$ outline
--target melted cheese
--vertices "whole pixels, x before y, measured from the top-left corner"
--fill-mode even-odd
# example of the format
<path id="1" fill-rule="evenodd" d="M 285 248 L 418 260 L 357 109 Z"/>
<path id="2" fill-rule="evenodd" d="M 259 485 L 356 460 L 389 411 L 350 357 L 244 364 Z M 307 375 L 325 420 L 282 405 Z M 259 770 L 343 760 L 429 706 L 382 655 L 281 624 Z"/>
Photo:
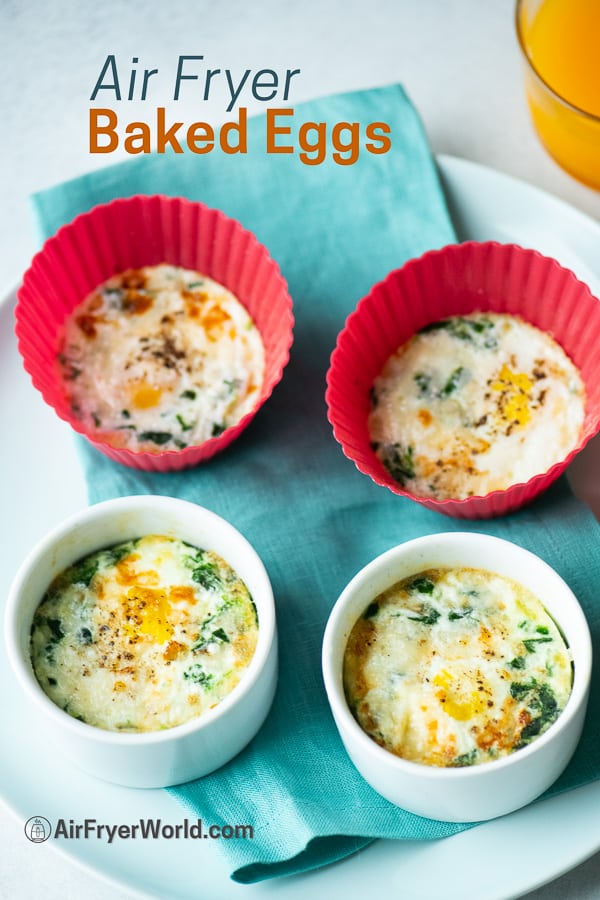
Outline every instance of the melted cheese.
<path id="1" fill-rule="evenodd" d="M 65 324 L 58 357 L 59 370 L 73 411 L 97 437 L 115 446 L 155 452 L 199 444 L 239 421 L 258 402 L 264 369 L 264 348 L 257 328 L 241 303 L 221 285 L 200 273 L 164 264 L 130 271 L 109 279 L 76 308 Z"/>
<path id="2" fill-rule="evenodd" d="M 181 724 L 216 706 L 237 685 L 256 648 L 258 625 L 255 607 L 244 583 L 219 555 L 164 536 L 148 536 L 92 554 L 68 569 L 53 582 L 35 613 L 31 635 L 31 655 L 36 677 L 49 697 L 72 716 L 103 729 L 127 731 L 153 731 Z"/>
<path id="3" fill-rule="evenodd" d="M 429 570 L 393 585 L 368 606 L 349 636 L 344 659 L 344 685 L 348 703 L 361 727 L 381 746 L 406 759 L 433 766 L 462 766 L 483 763 L 509 754 L 542 734 L 563 710 L 572 689 L 572 667 L 570 653 L 556 625 L 535 595 L 514 581 L 483 570 L 462 568 Z"/>
<path id="4" fill-rule="evenodd" d="M 418 496 L 461 499 L 500 490 L 528 480 L 561 460 L 577 445 L 584 418 L 586 393 L 579 373 L 564 351 L 548 334 L 513 316 L 486 313 L 454 318 L 431 324 L 406 343 L 388 360 L 372 391 L 373 404 L 369 419 L 369 432 L 375 451 L 394 479 Z"/>

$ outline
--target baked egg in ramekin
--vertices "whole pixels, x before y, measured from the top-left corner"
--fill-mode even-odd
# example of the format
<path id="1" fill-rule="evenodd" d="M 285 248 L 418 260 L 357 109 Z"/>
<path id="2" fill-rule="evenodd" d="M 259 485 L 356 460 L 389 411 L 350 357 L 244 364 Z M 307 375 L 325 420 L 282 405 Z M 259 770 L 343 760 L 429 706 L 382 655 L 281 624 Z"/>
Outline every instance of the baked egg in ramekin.
<path id="1" fill-rule="evenodd" d="M 584 722 L 590 682 L 592 651 L 589 629 L 581 607 L 568 586 L 550 566 L 535 555 L 507 541 L 483 534 L 447 533 L 418 538 L 384 552 L 355 575 L 334 605 L 324 633 L 322 656 L 324 682 L 333 717 L 350 758 L 364 779 L 387 800 L 419 816 L 463 823 L 491 819 L 522 807 L 541 795 L 562 773 L 576 748 Z"/>
<path id="2" fill-rule="evenodd" d="M 232 525 L 209 510 L 184 500 L 151 495 L 119 498 L 90 506 L 59 525 L 33 549 L 16 574 L 8 598 L 5 620 L 5 635 L 9 661 L 40 728 L 59 752 L 83 770 L 105 780 L 133 787 L 162 787 L 195 779 L 218 769 L 242 750 L 262 725 L 273 699 L 277 675 L 277 640 L 273 594 L 267 572 L 252 546 Z"/>

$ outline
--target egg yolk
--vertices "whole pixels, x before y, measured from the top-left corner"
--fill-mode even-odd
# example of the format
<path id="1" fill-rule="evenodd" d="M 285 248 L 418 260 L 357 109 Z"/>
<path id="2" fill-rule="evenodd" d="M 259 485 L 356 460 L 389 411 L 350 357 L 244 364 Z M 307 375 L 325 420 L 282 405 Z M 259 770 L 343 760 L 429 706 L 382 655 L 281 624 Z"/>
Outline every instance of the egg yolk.
<path id="1" fill-rule="evenodd" d="M 531 420 L 530 399 L 530 392 L 533 386 L 531 379 L 524 373 L 512 372 L 505 363 L 499 372 L 498 380 L 492 383 L 492 389 L 501 393 L 499 400 L 499 408 L 501 416 L 509 422 L 524 425 Z"/>
<path id="2" fill-rule="evenodd" d="M 132 405 L 138 409 L 146 409 L 154 407 L 159 403 L 162 393 L 162 389 L 143 382 L 134 387 L 131 393 L 131 397 Z"/>
<path id="3" fill-rule="evenodd" d="M 446 714 L 457 721 L 465 721 L 485 710 L 487 704 L 483 683 L 473 690 L 473 678 L 468 672 L 452 673 L 447 669 L 441 669 L 433 679 L 434 686 L 441 688 L 436 693 L 436 697 L 441 703 Z"/>
<path id="4" fill-rule="evenodd" d="M 170 639 L 174 632 L 173 625 L 169 622 L 170 604 L 167 594 L 164 590 L 137 585 L 129 589 L 123 600 L 124 614 L 123 632 L 132 636 L 141 634 L 150 637 L 158 643 L 163 643 Z"/>

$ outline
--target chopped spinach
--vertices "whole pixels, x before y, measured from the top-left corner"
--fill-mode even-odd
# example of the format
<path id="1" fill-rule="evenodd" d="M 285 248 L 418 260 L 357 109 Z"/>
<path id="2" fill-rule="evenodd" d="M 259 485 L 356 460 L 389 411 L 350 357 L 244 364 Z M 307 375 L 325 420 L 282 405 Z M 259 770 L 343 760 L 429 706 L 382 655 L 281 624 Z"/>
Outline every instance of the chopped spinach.
<path id="1" fill-rule="evenodd" d="M 508 666 L 514 669 L 521 670 L 526 667 L 526 658 L 522 656 L 518 656 L 509 661 Z"/>
<path id="2" fill-rule="evenodd" d="M 208 637 L 202 637 L 191 646 L 191 651 L 193 652 L 207 649 L 212 644 L 217 644 L 230 643 L 230 640 L 223 628 L 216 628 Z"/>
<path id="3" fill-rule="evenodd" d="M 530 653 L 536 652 L 536 644 L 541 643 L 545 643 L 552 642 L 552 637 L 540 637 L 538 638 L 534 638 L 524 639 L 523 643 L 526 649 Z"/>
<path id="4" fill-rule="evenodd" d="M 465 767 L 470 766 L 474 764 L 476 760 L 477 752 L 476 748 L 474 748 L 468 752 L 455 757 L 451 764 L 452 767 Z"/>
<path id="5" fill-rule="evenodd" d="M 462 619 L 471 615 L 473 608 L 468 606 L 459 611 L 457 610 L 452 610 L 448 615 L 449 621 L 454 621 Z"/>
<path id="6" fill-rule="evenodd" d="M 46 618 L 45 622 L 50 631 L 50 638 L 44 649 L 44 653 L 47 660 L 50 664 L 55 664 L 55 653 L 56 645 L 64 638 L 64 633 L 61 626 L 61 622 L 59 619 L 51 618 Z"/>
<path id="7" fill-rule="evenodd" d="M 148 441 L 162 446 L 172 440 L 172 435 L 170 432 L 158 431 L 146 431 L 139 434 L 140 441 Z"/>
<path id="8" fill-rule="evenodd" d="M 429 323 L 421 328 L 418 332 L 420 334 L 425 334 L 440 330 L 446 330 L 452 333 L 453 323 L 456 320 L 450 319 L 443 319 L 445 320 L 440 320 Z"/>
<path id="9" fill-rule="evenodd" d="M 480 319 L 472 320 L 468 320 L 469 324 L 476 333 L 481 333 L 488 329 L 493 328 L 493 322 L 486 317 L 481 317 Z"/>
<path id="10" fill-rule="evenodd" d="M 111 565 L 116 565 L 131 552 L 133 546 L 133 542 L 129 541 L 110 548 L 102 552 L 107 556 L 107 560 Z"/>
<path id="11" fill-rule="evenodd" d="M 465 371 L 464 367 L 459 366 L 452 372 L 441 391 L 441 396 L 448 397 L 454 392 L 463 378 Z"/>
<path id="12" fill-rule="evenodd" d="M 196 399 L 197 393 L 196 395 L 196 391 L 190 389 L 186 389 L 180 394 L 180 398 L 183 399 L 188 399 L 192 400 Z"/>
<path id="13" fill-rule="evenodd" d="M 62 629 L 62 624 L 60 619 L 51 618 L 47 618 L 46 623 L 51 633 L 53 642 L 58 642 L 64 637 L 64 633 Z"/>
<path id="14" fill-rule="evenodd" d="M 193 425 L 192 423 L 187 423 L 180 414 L 176 414 L 176 418 L 181 427 L 183 431 L 187 431 L 192 429 Z"/>
<path id="15" fill-rule="evenodd" d="M 421 396 L 426 396 L 429 392 L 430 387 L 431 383 L 431 374 L 422 372 L 417 372 L 414 376 L 414 381 L 416 382 L 419 392 Z"/>
<path id="16" fill-rule="evenodd" d="M 363 614 L 362 618 L 365 619 L 373 618 L 379 611 L 379 603 L 375 601 L 368 606 Z"/>
<path id="17" fill-rule="evenodd" d="M 429 372 L 418 372 L 413 376 L 418 389 L 419 396 L 424 397 L 443 399 L 453 394 L 461 382 L 465 381 L 469 377 L 467 372 L 462 365 L 453 370 L 441 387 L 433 384 L 433 375 Z"/>
<path id="18" fill-rule="evenodd" d="M 222 582 L 217 566 L 213 563 L 207 562 L 203 562 L 194 569 L 191 576 L 193 580 L 208 590 L 220 587 Z"/>
<path id="19" fill-rule="evenodd" d="M 257 626 L 259 625 L 258 613 L 256 605 L 252 597 L 249 594 L 249 599 L 253 610 L 256 627 Z"/>
<path id="20" fill-rule="evenodd" d="M 54 665 L 55 663 L 55 656 L 56 642 L 51 641 L 45 645 L 44 649 L 44 653 L 47 663 Z"/>
<path id="21" fill-rule="evenodd" d="M 520 700 L 527 699 L 527 705 L 530 711 L 537 713 L 522 730 L 516 749 L 523 747 L 528 743 L 557 718 L 559 712 L 557 700 L 551 688 L 546 683 L 540 684 L 533 678 L 528 682 L 519 683 L 513 682 L 510 687 L 511 696 L 515 699 Z"/>
<path id="22" fill-rule="evenodd" d="M 89 587 L 102 561 L 109 565 L 115 565 L 131 552 L 134 542 L 127 541 L 80 559 L 71 566 L 57 579 L 57 583 L 77 585 Z M 54 596 L 54 590 L 52 585 L 47 596 Z"/>
<path id="23" fill-rule="evenodd" d="M 414 459 L 414 449 L 412 446 L 404 447 L 397 443 L 389 445 L 385 445 L 383 449 L 383 455 L 382 462 L 394 480 L 396 480 L 402 487 L 407 479 L 411 479 L 415 477 Z"/>
<path id="24" fill-rule="evenodd" d="M 212 437 L 216 437 L 222 434 L 226 430 L 226 426 L 221 423 L 214 423 L 212 427 L 211 434 Z"/>
<path id="25" fill-rule="evenodd" d="M 203 686 L 207 688 L 211 688 L 214 678 L 213 674 L 205 672 L 200 664 L 194 664 L 184 671 L 183 675 L 184 679 Z"/>
<path id="26" fill-rule="evenodd" d="M 192 290 L 200 287 L 203 286 L 204 282 L 203 280 L 198 280 L 196 281 L 190 282 L 187 286 L 187 290 Z"/>
<path id="27" fill-rule="evenodd" d="M 519 700 L 524 698 L 529 693 L 537 690 L 538 686 L 538 681 L 533 677 L 529 682 L 512 682 L 510 686 L 510 693 L 513 699 Z"/>
<path id="28" fill-rule="evenodd" d="M 494 322 L 487 317 L 483 316 L 473 319 L 459 316 L 433 322 L 423 327 L 419 333 L 427 333 L 435 331 L 444 330 L 457 339 L 481 345 L 489 349 L 497 346 L 497 341 L 493 334 Z"/>
<path id="29" fill-rule="evenodd" d="M 86 587 L 90 584 L 98 569 L 99 565 L 99 559 L 97 554 L 93 556 L 84 558 L 73 565 L 66 573 L 72 584 L 80 584 Z"/>
<path id="30" fill-rule="evenodd" d="M 416 577 L 409 585 L 409 590 L 424 594 L 432 594 L 435 586 L 434 582 L 425 577 Z"/>
<path id="31" fill-rule="evenodd" d="M 436 609 L 432 607 L 425 607 L 422 615 L 418 616 L 407 616 L 410 620 L 419 622 L 425 625 L 434 625 L 440 617 L 440 612 Z"/>
<path id="32" fill-rule="evenodd" d="M 222 643 L 230 643 L 229 637 L 223 628 L 219 628 L 212 632 L 212 637 L 213 641 L 216 641 Z"/>
<path id="33" fill-rule="evenodd" d="M 114 288 L 105 288 L 103 292 L 104 297 L 110 301 L 112 305 L 121 301 L 123 294 L 122 288 L 112 287 Z"/>
<path id="34" fill-rule="evenodd" d="M 93 642 L 92 633 L 90 629 L 86 627 L 81 627 L 77 633 L 77 638 L 80 643 L 85 644 L 90 644 Z"/>
<path id="35" fill-rule="evenodd" d="M 186 562 L 192 559 L 197 560 L 201 559 L 206 551 L 196 545 L 184 540 L 181 540 L 181 543 L 188 548 L 193 551 L 194 556 L 186 557 Z"/>

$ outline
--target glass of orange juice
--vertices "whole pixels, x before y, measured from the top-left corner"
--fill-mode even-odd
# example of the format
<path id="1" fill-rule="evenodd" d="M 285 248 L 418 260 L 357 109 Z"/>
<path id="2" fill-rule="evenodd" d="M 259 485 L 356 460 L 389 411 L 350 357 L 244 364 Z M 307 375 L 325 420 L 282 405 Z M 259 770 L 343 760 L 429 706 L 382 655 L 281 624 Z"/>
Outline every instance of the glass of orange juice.
<path id="1" fill-rule="evenodd" d="M 558 164 L 577 179 L 600 191 L 600 0 L 516 0 L 516 30 L 525 61 L 526 92 L 531 117 L 541 141 Z"/>

